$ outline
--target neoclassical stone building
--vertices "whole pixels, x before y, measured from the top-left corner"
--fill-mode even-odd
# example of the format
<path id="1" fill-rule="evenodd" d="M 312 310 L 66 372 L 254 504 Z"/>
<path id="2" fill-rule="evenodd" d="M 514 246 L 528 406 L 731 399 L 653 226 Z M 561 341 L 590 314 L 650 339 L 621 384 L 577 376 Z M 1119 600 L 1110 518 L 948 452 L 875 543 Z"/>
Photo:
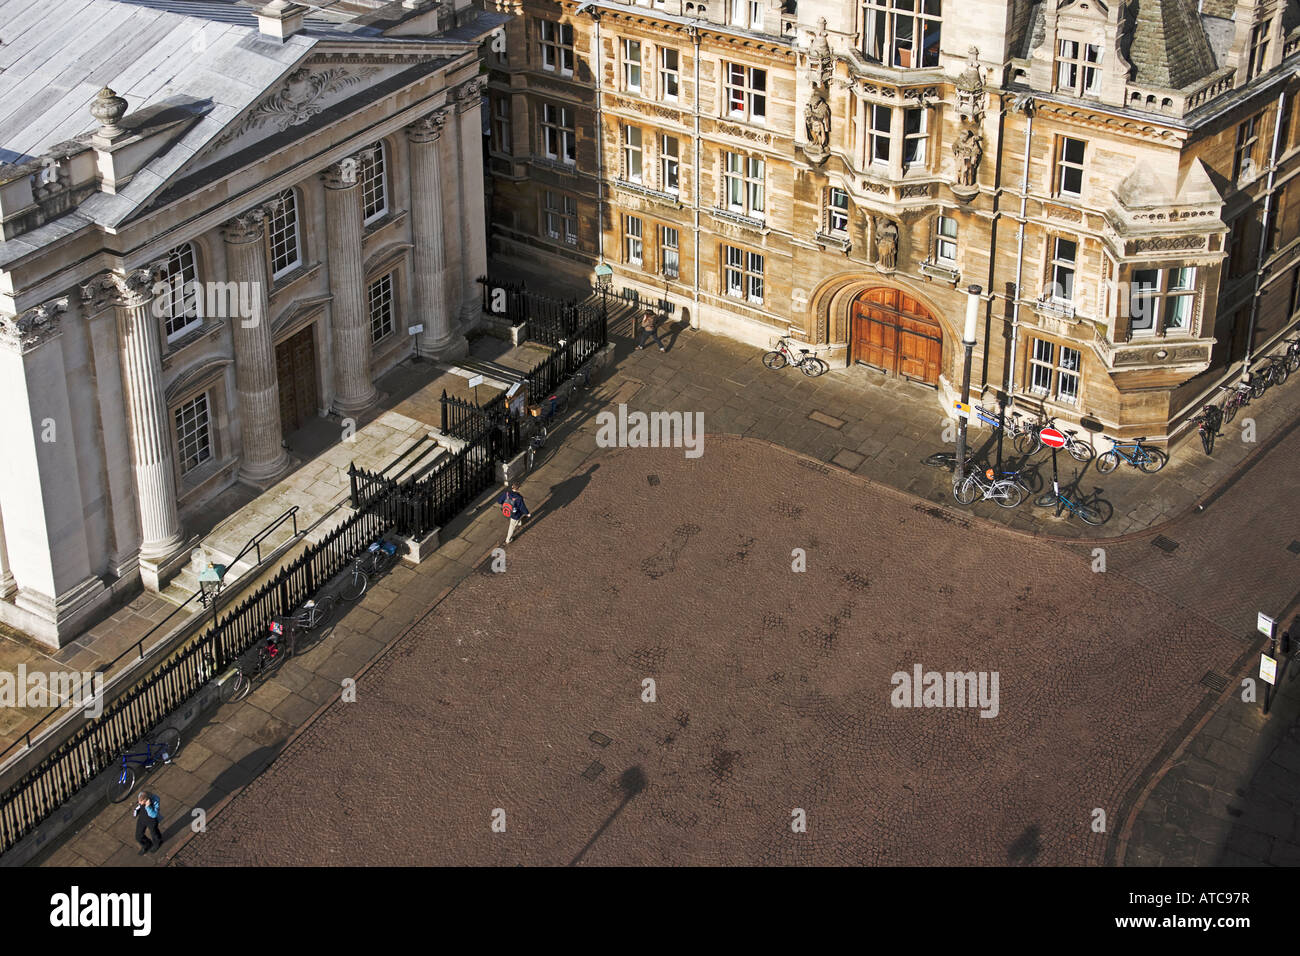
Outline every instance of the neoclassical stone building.
<path id="1" fill-rule="evenodd" d="M 968 286 L 983 289 L 973 377 L 978 392 L 1012 387 L 1018 399 L 1116 434 L 1175 438 L 1202 401 L 1296 324 L 1300 204 L 1292 198 L 1297 159 L 1293 119 L 1300 18 L 1294 0 L 963 0 L 496 0 L 515 14 L 505 54 L 489 58 L 493 240 L 498 254 L 587 280 L 598 260 L 612 264 L 621 283 L 670 302 L 679 317 L 765 348 L 788 328 L 834 363 L 866 366 L 932 386 L 946 410 L 961 379 L 961 336 Z"/>
<path id="2" fill-rule="evenodd" d="M 485 270 L 480 43 L 503 18 L 454 4 L 353 2 L 340 16 L 277 0 L 261 8 L 217 0 L 187 3 L 144 0 L 0 0 L 0 393 L 7 411 L 0 430 L 0 619 L 50 643 L 64 643 L 119 594 L 143 585 L 157 589 L 189 556 L 185 515 L 237 480 L 267 486 L 292 466 L 283 439 L 313 415 L 354 416 L 376 403 L 375 379 L 412 351 L 416 323 L 421 354 L 456 358 L 479 314 L 476 278 Z"/>

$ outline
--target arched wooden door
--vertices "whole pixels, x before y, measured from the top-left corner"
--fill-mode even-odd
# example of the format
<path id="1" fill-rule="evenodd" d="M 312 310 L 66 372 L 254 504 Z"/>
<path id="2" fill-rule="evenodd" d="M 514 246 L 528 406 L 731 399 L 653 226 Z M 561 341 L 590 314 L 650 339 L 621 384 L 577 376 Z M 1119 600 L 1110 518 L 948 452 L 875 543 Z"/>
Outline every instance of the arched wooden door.
<path id="1" fill-rule="evenodd" d="M 892 374 L 900 374 L 928 385 L 938 385 L 942 356 L 942 330 L 939 324 L 918 300 L 898 289 L 877 288 L 864 291 L 851 304 L 851 354 L 854 361 L 874 366 Z"/>

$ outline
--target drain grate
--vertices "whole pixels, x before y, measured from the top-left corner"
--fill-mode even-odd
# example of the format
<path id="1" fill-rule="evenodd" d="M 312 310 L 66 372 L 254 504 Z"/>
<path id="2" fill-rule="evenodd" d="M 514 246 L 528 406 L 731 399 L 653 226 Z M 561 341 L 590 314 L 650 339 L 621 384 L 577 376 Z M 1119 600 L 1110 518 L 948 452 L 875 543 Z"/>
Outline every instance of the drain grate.
<path id="1" fill-rule="evenodd" d="M 1228 685 L 1228 677 L 1213 671 L 1208 671 L 1201 679 L 1199 683 L 1209 689 L 1216 692 L 1222 692 Z"/>
<path id="2" fill-rule="evenodd" d="M 1156 537 L 1152 541 L 1152 545 L 1170 554 L 1179 547 L 1179 543 L 1161 535 Z"/>
<path id="3" fill-rule="evenodd" d="M 611 738 L 599 732 L 593 731 L 588 739 L 592 742 L 601 747 L 605 747 L 611 742 Z"/>
<path id="4" fill-rule="evenodd" d="M 649 485 L 653 487 L 660 485 L 660 479 L 658 475 L 654 474 L 649 474 L 647 478 Z"/>
<path id="5" fill-rule="evenodd" d="M 581 776 L 589 781 L 593 781 L 602 773 L 605 768 L 599 761 L 593 761 L 583 772 Z"/>
<path id="6" fill-rule="evenodd" d="M 1286 548 L 1287 551 L 1293 554 L 1300 555 L 1300 540 L 1293 540 Z"/>

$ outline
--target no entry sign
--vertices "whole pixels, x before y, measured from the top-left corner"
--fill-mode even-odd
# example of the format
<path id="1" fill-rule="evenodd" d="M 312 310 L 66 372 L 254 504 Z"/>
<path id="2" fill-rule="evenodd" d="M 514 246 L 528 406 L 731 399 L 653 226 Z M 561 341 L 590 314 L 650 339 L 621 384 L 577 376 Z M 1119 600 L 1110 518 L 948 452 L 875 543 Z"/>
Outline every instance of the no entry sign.
<path id="1" fill-rule="evenodd" d="M 1061 432 L 1052 428 L 1045 428 L 1041 430 L 1039 437 L 1042 443 L 1047 446 L 1053 448 L 1060 448 L 1064 447 L 1066 440 L 1066 436 Z"/>

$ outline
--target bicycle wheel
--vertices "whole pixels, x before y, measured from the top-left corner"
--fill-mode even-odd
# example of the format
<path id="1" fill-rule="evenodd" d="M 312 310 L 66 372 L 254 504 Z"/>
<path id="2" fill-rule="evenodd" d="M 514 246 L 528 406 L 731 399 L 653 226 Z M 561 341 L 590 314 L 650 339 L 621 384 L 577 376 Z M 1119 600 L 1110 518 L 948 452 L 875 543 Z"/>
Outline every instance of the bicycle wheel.
<path id="1" fill-rule="evenodd" d="M 1256 373 L 1252 378 L 1250 384 L 1250 389 L 1252 397 L 1256 399 L 1262 398 L 1266 391 L 1269 385 L 1268 377 L 1264 374 Z"/>
<path id="2" fill-rule="evenodd" d="M 974 476 L 967 476 L 959 484 L 955 482 L 953 486 L 953 496 L 958 503 L 964 505 L 971 505 L 980 495 L 980 488 Z"/>
<path id="3" fill-rule="evenodd" d="M 1089 443 L 1073 438 L 1067 444 L 1067 451 L 1075 460 L 1085 464 L 1093 459 L 1095 455 L 1095 450 Z"/>
<path id="4" fill-rule="evenodd" d="M 1096 462 L 1097 471 L 1102 474 L 1107 474 L 1115 470 L 1118 466 L 1120 461 L 1120 457 L 1118 453 L 1112 450 L 1097 457 Z"/>
<path id="5" fill-rule="evenodd" d="M 994 484 L 995 498 L 998 505 L 1005 508 L 1016 508 L 1022 503 L 1024 496 L 1024 489 L 1016 481 L 1008 479 Z"/>
<path id="6" fill-rule="evenodd" d="M 334 607 L 332 598 L 326 597 L 320 597 L 307 612 L 303 626 L 308 630 L 314 630 L 327 622 L 332 614 Z"/>
<path id="7" fill-rule="evenodd" d="M 368 588 L 368 576 L 358 568 L 354 568 L 351 574 L 340 587 L 339 594 L 340 599 L 347 602 L 358 601 Z"/>
<path id="8" fill-rule="evenodd" d="M 1215 434 L 1213 430 L 1202 423 L 1199 429 L 1204 451 L 1207 456 L 1211 455 L 1213 449 Z"/>
<path id="9" fill-rule="evenodd" d="M 1223 409 L 1223 421 L 1225 424 L 1231 422 L 1235 416 L 1240 403 L 1235 395 L 1229 397 L 1225 403 Z"/>
<path id="10" fill-rule="evenodd" d="M 1289 372 L 1295 372 L 1300 371 L 1300 348 L 1293 348 L 1287 350 L 1285 361 L 1286 366 Z"/>
<path id="11" fill-rule="evenodd" d="M 1043 490 L 1044 479 L 1037 469 L 1031 469 L 1025 471 L 1017 472 L 1013 479 L 1024 489 L 1026 496 L 1030 495 L 1037 494 Z"/>
<path id="12" fill-rule="evenodd" d="M 1081 503 L 1075 506 L 1074 511 L 1087 525 L 1099 526 L 1107 522 L 1113 513 L 1113 509 L 1108 502 L 1100 499 L 1091 503 Z"/>
<path id="13" fill-rule="evenodd" d="M 236 702 L 241 701 L 247 697 L 251 690 L 252 680 L 250 676 L 241 669 L 236 674 L 227 684 L 231 686 L 229 697 L 227 698 L 229 702 Z"/>
<path id="14" fill-rule="evenodd" d="M 828 364 L 819 358 L 815 357 L 808 357 L 801 363 L 800 367 L 804 374 L 810 377 L 820 376 L 829 370 Z"/>
<path id="15" fill-rule="evenodd" d="M 775 370 L 783 368 L 787 365 L 787 360 L 784 354 L 779 351 L 772 351 L 765 354 L 762 361 L 767 368 Z"/>
<path id="16" fill-rule="evenodd" d="M 390 568 L 396 559 L 396 555 L 385 550 L 381 549 L 374 554 L 372 565 L 375 574 L 382 574 Z"/>
<path id="17" fill-rule="evenodd" d="M 933 467 L 944 467 L 951 470 L 955 464 L 956 456 L 954 452 L 939 452 L 931 455 L 922 460 L 925 465 Z"/>
<path id="18" fill-rule="evenodd" d="M 1054 492 L 1047 492 L 1035 498 L 1032 503 L 1036 507 L 1040 507 L 1047 508 L 1056 506 L 1058 502 L 1058 495 Z"/>
<path id="19" fill-rule="evenodd" d="M 1041 447 L 1037 432 L 1024 432 L 1016 436 L 1013 443 L 1013 446 L 1018 454 L 1028 457 L 1034 454 Z"/>
<path id="20" fill-rule="evenodd" d="M 1288 366 L 1284 361 L 1279 360 L 1272 365 L 1274 385 L 1283 385 L 1287 380 L 1291 371 Z"/>
<path id="21" fill-rule="evenodd" d="M 154 733 L 150 739 L 150 744 L 153 749 L 157 750 L 161 748 L 162 753 L 166 755 L 166 760 L 174 760 L 181 750 L 182 740 L 179 730 L 173 727 L 166 727 Z M 162 759 L 161 753 L 157 759 Z"/>
<path id="22" fill-rule="evenodd" d="M 1168 457 L 1165 453 L 1157 449 L 1147 448 L 1142 449 L 1148 457 L 1139 464 L 1140 469 L 1144 472 L 1149 474 L 1153 474 L 1160 471 L 1167 463 Z"/>
<path id="23" fill-rule="evenodd" d="M 120 767 L 120 773 L 110 781 L 107 788 L 107 795 L 110 802 L 114 804 L 119 804 L 126 800 L 134 790 L 136 778 L 135 770 L 131 765 Z"/>

